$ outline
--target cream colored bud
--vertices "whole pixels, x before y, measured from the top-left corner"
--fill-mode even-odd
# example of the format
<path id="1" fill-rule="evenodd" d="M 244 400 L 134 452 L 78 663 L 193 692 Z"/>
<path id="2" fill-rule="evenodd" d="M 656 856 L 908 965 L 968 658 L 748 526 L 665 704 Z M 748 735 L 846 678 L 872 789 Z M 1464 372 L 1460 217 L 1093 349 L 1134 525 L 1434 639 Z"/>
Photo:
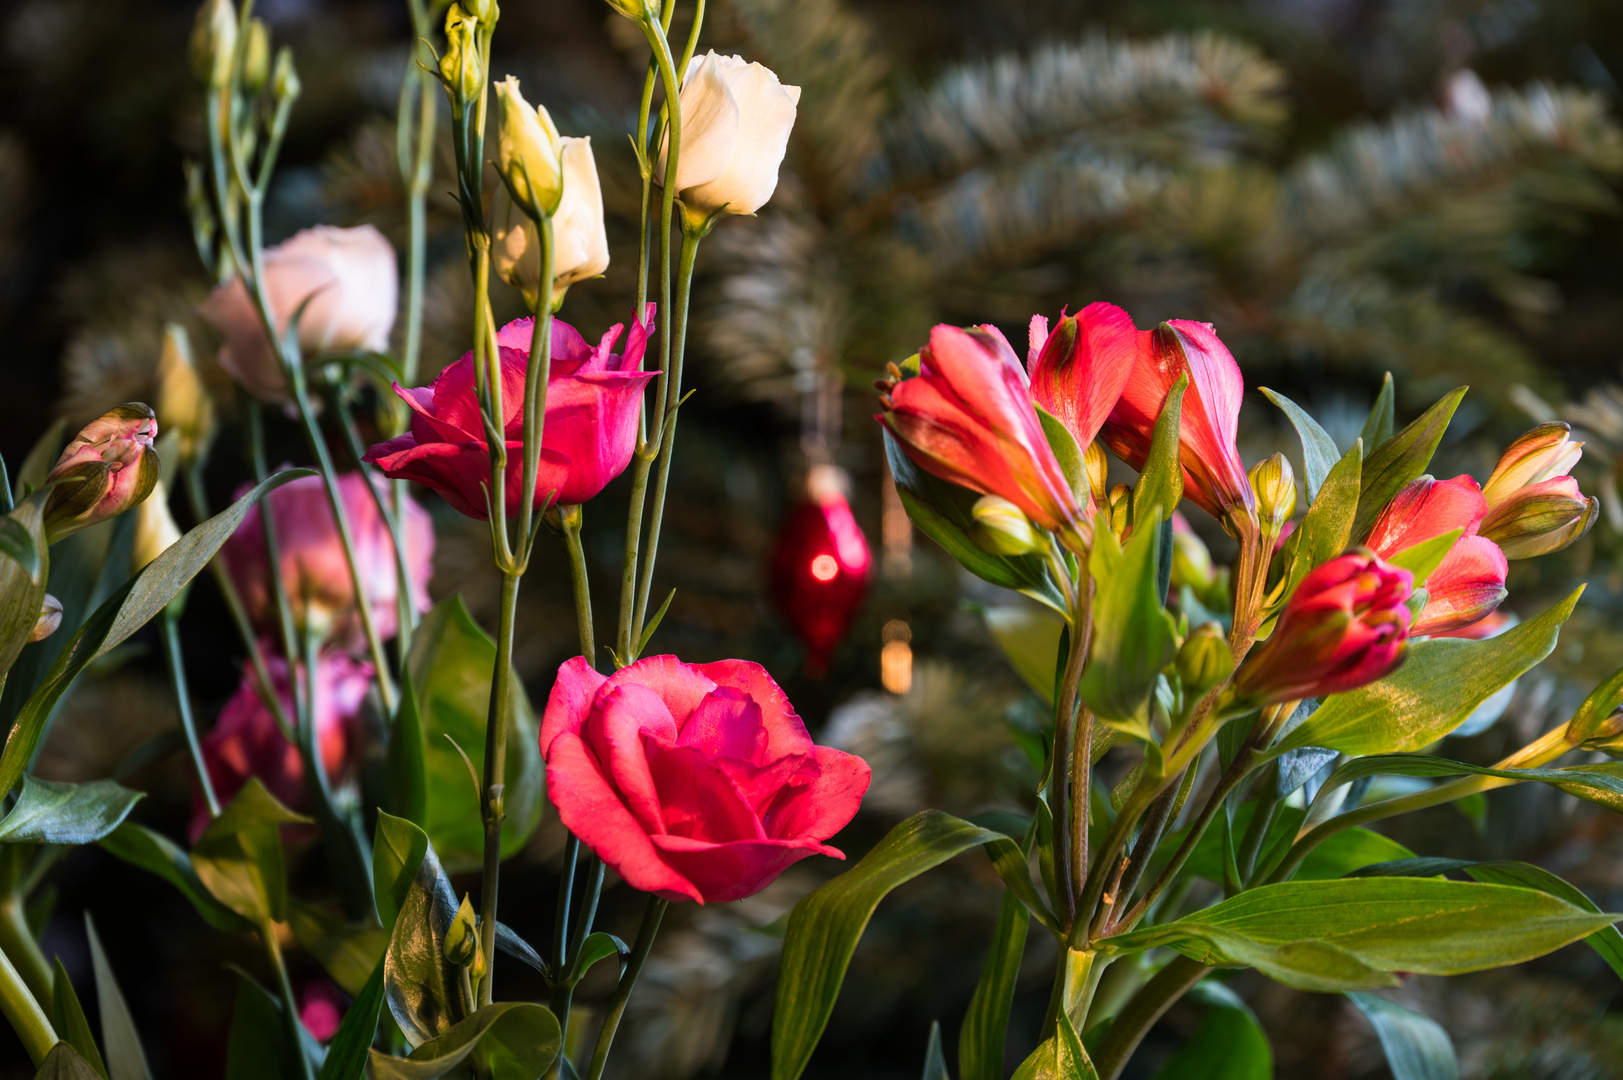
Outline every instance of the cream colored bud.
<path id="1" fill-rule="evenodd" d="M 532 107 L 523 97 L 517 78 L 510 76 L 496 85 L 500 114 L 497 166 L 515 204 L 535 217 L 552 216 L 558 209 L 563 194 L 564 178 L 560 156 L 560 137 L 544 106 Z"/>
<path id="2" fill-rule="evenodd" d="M 183 462 L 195 461 L 207 448 L 215 429 L 214 406 L 197 369 L 186 330 L 178 324 L 167 324 L 156 375 L 156 410 L 161 428 L 179 435 L 179 455 Z"/>
<path id="3" fill-rule="evenodd" d="M 155 560 L 180 539 L 182 534 L 169 510 L 167 493 L 163 482 L 159 479 L 148 497 L 135 508 L 136 519 L 131 552 L 132 570 L 139 571 Z"/>
<path id="4" fill-rule="evenodd" d="M 40 641 L 50 636 L 58 629 L 63 617 L 63 609 L 59 600 L 50 594 L 44 594 L 40 612 L 33 627 L 30 632 L 28 640 L 32 642 Z"/>
<path id="5" fill-rule="evenodd" d="M 1117 484 L 1109 491 L 1107 512 L 1109 525 L 1113 533 L 1120 537 L 1125 533 L 1130 523 L 1132 491 L 1126 484 Z"/>
<path id="6" fill-rule="evenodd" d="M 298 97 L 303 89 L 294 65 L 292 49 L 285 45 L 278 51 L 273 78 L 273 92 L 278 101 L 290 100 Z"/>
<path id="7" fill-rule="evenodd" d="M 1015 503 L 995 495 L 984 495 L 971 507 L 975 523 L 975 540 L 983 548 L 996 554 L 1015 556 L 1041 550 L 1046 546 L 1040 532 Z"/>
<path id="8" fill-rule="evenodd" d="M 1258 503 L 1258 516 L 1265 531 L 1275 536 L 1295 514 L 1297 498 L 1293 470 L 1288 460 L 1279 452 L 1257 464 L 1250 471 L 1250 482 Z"/>
<path id="9" fill-rule="evenodd" d="M 1092 495 L 1096 504 L 1103 505 L 1108 498 L 1108 459 L 1102 445 L 1097 440 L 1089 443 L 1084 453 L 1084 465 Z"/>
<path id="10" fill-rule="evenodd" d="M 474 100 L 480 92 L 482 79 L 477 47 L 476 29 L 478 20 L 457 4 L 452 4 L 448 10 L 445 25 L 447 48 L 439 63 L 440 76 L 455 100 L 460 103 Z"/>
<path id="11" fill-rule="evenodd" d="M 560 306 L 568 287 L 578 281 L 602 275 L 610 264 L 600 185 L 589 138 L 560 137 L 564 193 L 553 218 L 554 273 L 552 303 L 554 311 Z M 529 215 L 515 205 L 505 186 L 498 188 L 492 202 L 493 258 L 498 275 L 520 290 L 534 309 L 540 278 L 539 229 Z"/>
<path id="12" fill-rule="evenodd" d="M 257 95 L 264 87 L 270 75 L 270 41 L 268 29 L 260 18 L 251 18 L 247 24 L 241 80 L 244 91 L 250 96 Z"/>
<path id="13" fill-rule="evenodd" d="M 238 28 L 235 5 L 229 0 L 205 0 L 197 12 L 192 32 L 190 44 L 193 72 L 198 81 L 213 89 L 224 89 L 229 83 L 235 52 Z"/>
<path id="14" fill-rule="evenodd" d="M 450 926 L 445 933 L 443 948 L 445 958 L 451 962 L 469 969 L 469 975 L 476 985 L 485 973 L 485 960 L 482 951 L 477 918 L 466 894 Z"/>

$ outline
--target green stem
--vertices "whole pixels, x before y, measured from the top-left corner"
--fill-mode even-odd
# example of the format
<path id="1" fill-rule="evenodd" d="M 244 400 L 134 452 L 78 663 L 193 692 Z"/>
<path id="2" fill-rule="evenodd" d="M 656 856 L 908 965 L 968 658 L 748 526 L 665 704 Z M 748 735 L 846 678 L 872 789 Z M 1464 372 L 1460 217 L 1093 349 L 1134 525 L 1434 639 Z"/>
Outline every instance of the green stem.
<path id="1" fill-rule="evenodd" d="M 19 1037 L 35 1065 L 39 1065 L 59 1040 L 49 1019 L 8 956 L 0 951 L 0 1010 Z"/>
<path id="2" fill-rule="evenodd" d="M 161 616 L 163 648 L 180 721 L 194 769 L 211 819 L 220 815 L 220 805 L 204 760 L 193 716 L 182 650 L 178 632 L 178 619 L 172 608 L 166 606 Z"/>
<path id="3" fill-rule="evenodd" d="M 405 533 L 401 523 L 404 517 L 395 511 L 403 502 L 392 505 L 384 490 L 391 487 L 394 494 L 403 498 L 405 483 L 381 480 L 360 463 L 365 451 L 357 432 L 352 410 L 342 388 L 335 388 L 330 397 L 359 472 L 365 479 L 374 504 L 389 534 L 397 581 L 396 611 L 397 615 L 397 654 L 402 663 L 409 653 L 411 635 L 416 615 Z"/>
<path id="4" fill-rule="evenodd" d="M 570 1012 L 575 983 L 567 976 L 572 959 L 568 950 L 570 911 L 581 843 L 574 835 L 570 834 L 566 843 L 563 869 L 560 878 L 554 924 L 553 969 L 557 977 L 550 983 L 548 1005 L 560 1025 L 560 1043 L 566 1043 Z M 558 1058 L 546 1075 L 547 1080 L 555 1080 L 561 1073 L 564 1052 L 561 1048 Z"/>
<path id="5" fill-rule="evenodd" d="M 278 988 L 283 1004 L 283 1012 L 291 1044 L 291 1050 L 298 1059 L 303 1080 L 315 1080 L 308 1055 L 304 1052 L 302 1024 L 297 1004 L 279 942 L 277 938 L 274 924 L 267 920 L 259 926 L 259 935 L 265 948 L 266 956 L 277 977 Z"/>
<path id="6" fill-rule="evenodd" d="M 650 894 L 644 916 L 625 968 L 617 985 L 596 1044 L 586 1080 L 601 1080 L 610 1050 L 633 988 L 650 952 L 660 924 L 669 902 Z"/>
<path id="7" fill-rule="evenodd" d="M 496 948 L 495 944 L 506 750 L 506 733 L 512 678 L 511 662 L 520 574 L 504 571 L 501 588 L 496 657 L 486 731 L 481 797 L 481 811 L 484 827 L 484 846 L 481 891 L 480 932 L 488 971 L 480 985 L 479 1000 L 480 1006 L 492 1003 Z"/>
<path id="8" fill-rule="evenodd" d="M 1053 898 L 1062 928 L 1068 932 L 1076 919 L 1083 883 L 1074 862 L 1079 858 L 1085 859 L 1086 831 L 1084 815 L 1082 828 L 1077 830 L 1077 816 L 1072 811 L 1073 802 L 1082 797 L 1077 794 L 1078 771 L 1082 776 L 1084 789 L 1089 768 L 1087 745 L 1078 753 L 1077 701 L 1080 678 L 1087 658 L 1089 632 L 1081 619 L 1073 618 L 1069 649 L 1055 708 L 1055 730 L 1050 770 L 1049 801 L 1054 823 L 1055 886 L 1060 895 Z M 1083 833 L 1079 852 L 1074 830 Z"/>
<path id="9" fill-rule="evenodd" d="M 371 864 L 369 845 L 350 820 L 339 813 L 333 802 L 331 787 L 320 748 L 317 724 L 312 719 L 319 714 L 319 639 L 312 633 L 305 633 L 303 662 L 308 715 L 313 721 L 300 726 L 298 747 L 308 778 L 306 786 L 311 792 L 325 852 L 348 917 L 356 921 L 375 917 L 376 911 L 369 868 Z"/>
<path id="10" fill-rule="evenodd" d="M 1237 866 L 1242 882 L 1250 881 L 1257 868 L 1256 861 L 1280 806 L 1280 801 L 1277 796 L 1277 764 L 1263 771 L 1256 786 L 1251 787 L 1256 800 L 1253 815 L 1236 853 Z"/>
<path id="11" fill-rule="evenodd" d="M 1144 1037 L 1159 1018 L 1211 969 L 1182 955 L 1175 957 L 1131 998 L 1112 1023 L 1094 1057 L 1094 1065 L 1100 1080 L 1116 1080 Z"/>
<path id="12" fill-rule="evenodd" d="M 535 220 L 539 237 L 540 275 L 535 307 L 529 360 L 526 367 L 523 424 L 523 455 L 519 517 L 519 550 L 524 553 L 522 563 L 527 564 L 533 537 L 532 525 L 540 459 L 544 442 L 544 429 L 552 349 L 552 300 L 555 264 L 554 228 L 551 217 L 544 215 Z M 556 493 L 548 493 L 549 501 Z"/>
<path id="13" fill-rule="evenodd" d="M 588 573 L 581 537 L 581 529 L 583 522 L 583 508 L 577 505 L 561 507 L 561 518 L 570 564 L 575 604 L 580 654 L 595 668 L 595 640 Z"/>
<path id="14" fill-rule="evenodd" d="M 28 891 L 18 883 L 0 903 L 0 949 L 19 969 L 25 984 L 38 1001 L 47 1002 L 53 999 L 54 973 L 26 920 L 25 901 Z M 19 844 L 25 851 L 33 849 Z"/>

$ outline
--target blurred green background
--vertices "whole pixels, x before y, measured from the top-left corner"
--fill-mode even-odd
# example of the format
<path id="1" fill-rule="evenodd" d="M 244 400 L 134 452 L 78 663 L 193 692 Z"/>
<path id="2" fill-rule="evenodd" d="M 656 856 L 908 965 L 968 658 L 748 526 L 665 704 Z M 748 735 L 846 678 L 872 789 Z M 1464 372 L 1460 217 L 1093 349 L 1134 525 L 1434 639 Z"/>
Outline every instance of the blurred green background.
<path id="1" fill-rule="evenodd" d="M 858 855 L 895 821 L 928 804 L 965 814 L 1028 804 L 1035 778 L 1011 733 L 1029 728 L 1037 701 L 993 646 L 981 611 L 1003 598 L 882 520 L 884 481 L 869 381 L 940 322 L 995 322 L 1020 347 L 1029 317 L 1104 299 L 1126 306 L 1142 328 L 1170 316 L 1214 322 L 1253 386 L 1271 385 L 1307 406 L 1344 446 L 1355 437 L 1385 371 L 1396 377 L 1400 422 L 1455 384 L 1472 385 L 1436 467 L 1485 477 L 1503 444 L 1540 418 L 1568 418 L 1588 441 L 1579 479 L 1606 504 L 1601 524 L 1562 556 L 1514 567 L 1508 608 L 1528 615 L 1579 579 L 1591 587 L 1552 660 L 1524 679 L 1501 721 L 1449 752 L 1486 763 L 1561 720 L 1601 676 L 1623 663 L 1623 515 L 1615 480 L 1623 436 L 1623 263 L 1621 259 L 1623 3 L 1591 0 L 1137 0 L 712 0 L 702 45 L 760 60 L 805 91 L 778 193 L 757 218 L 724 221 L 701 252 L 690 367 L 698 393 L 684 411 L 656 592 L 679 591 L 654 646 L 699 662 L 733 655 L 766 663 L 822 738 L 866 755 L 875 766 L 875 790 L 839 845 Z M 75 426 L 120 401 L 148 396 L 164 320 L 187 322 L 206 354 L 213 342 L 191 311 L 210 284 L 191 247 L 181 167 L 203 136 L 185 53 L 193 6 L 169 0 L 10 0 L 0 6 L 0 451 L 15 464 L 56 416 Z M 403 3 L 263 0 L 255 10 L 294 51 L 304 84 L 268 209 L 272 241 L 310 223 L 377 224 L 403 251 L 406 236 L 392 125 L 410 34 Z M 749 903 L 676 911 L 636 994 L 613 1072 L 656 1080 L 764 1075 L 777 942 L 770 925 L 834 866 L 816 859 Z M 176 895 L 92 848 L 62 862 L 44 939 L 78 977 L 88 968 L 80 912 L 94 912 L 161 1076 L 219 1076 L 232 978 L 223 964 L 257 965 L 254 945 L 210 933 Z M 999 893 L 984 863 L 967 858 L 902 890 L 879 911 L 809 1077 L 916 1077 L 932 1019 L 953 1045 Z M 515 74 L 569 135 L 594 135 L 615 257 L 607 277 L 573 288 L 562 315 L 592 337 L 627 314 L 636 244 L 636 177 L 627 132 L 647 57 L 639 34 L 598 0 L 508 0 L 496 35 L 496 71 Z M 1444 1023 L 1469 1077 L 1623 1077 L 1623 1018 L 1614 977 L 1578 945 L 1522 969 L 1449 980 L 1412 979 L 1398 996 Z M 803 417 L 817 392 L 842 405 L 828 433 L 883 571 L 828 673 L 815 678 L 766 589 L 770 549 L 804 474 Z M 178 836 L 191 799 L 182 760 L 129 758 L 177 723 L 151 648 L 79 688 L 64 708 L 40 764 L 41 775 L 75 780 L 114 774 L 149 793 L 141 819 Z M 1483 816 L 1442 808 L 1396 824 L 1394 834 L 1422 854 L 1527 858 L 1564 874 L 1608 910 L 1623 910 L 1623 829 L 1603 812 L 1548 789 L 1497 792 Z M 1235 981 L 1273 1040 L 1279 1077 L 1361 1080 L 1389 1075 L 1368 1024 L 1340 998 L 1298 994 L 1250 977 Z M 445 143 L 432 196 L 424 372 L 431 374 L 466 349 L 471 303 Z M 517 662 L 538 702 L 574 641 L 561 547 L 542 545 L 548 564 L 526 581 Z M 437 505 L 436 598 L 461 593 L 487 623 L 496 607 L 484 528 Z M 199 587 L 183 628 L 201 716 L 211 718 L 236 684 L 236 657 L 218 599 Z M 549 820 L 504 878 L 503 920 L 537 938 L 549 924 L 561 835 Z M 603 611 L 611 609 L 626 495 L 621 483 L 588 507 L 586 537 Z M 1242 455 L 1299 454 L 1284 420 L 1252 392 L 1242 422 Z M 1032 945 L 1010 1040 L 1024 1054 L 1045 1002 L 1049 957 Z M 913 688 L 903 696 L 880 690 L 882 627 L 909 626 Z M 1174 1009 L 1132 1073 L 1149 1078 L 1198 1018 Z M 225 431 L 208 471 L 218 499 L 246 474 L 235 432 Z M 606 921 L 629 935 L 638 905 L 619 887 L 606 896 Z M 10 1032 L 0 1036 L 6 1075 L 31 1075 Z M 294 462 L 302 447 L 292 427 L 271 432 Z M 209 371 L 224 414 L 232 415 L 230 381 Z M 519 314 L 520 298 L 499 285 L 498 316 Z M 1196 521 L 1222 558 L 1224 537 Z M 607 988 L 586 984 L 587 1010 Z"/>

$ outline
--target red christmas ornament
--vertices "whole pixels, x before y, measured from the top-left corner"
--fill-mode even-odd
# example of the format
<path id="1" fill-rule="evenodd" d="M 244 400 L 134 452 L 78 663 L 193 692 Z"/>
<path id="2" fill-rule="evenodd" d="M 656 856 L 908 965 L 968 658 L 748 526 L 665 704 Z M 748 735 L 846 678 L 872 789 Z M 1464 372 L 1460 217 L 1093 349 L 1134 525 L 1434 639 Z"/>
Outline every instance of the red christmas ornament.
<path id="1" fill-rule="evenodd" d="M 789 511 L 773 554 L 771 586 L 773 597 L 808 649 L 806 667 L 812 674 L 822 674 L 835 648 L 852 623 L 866 591 L 871 562 L 869 546 L 845 499 L 843 473 L 832 465 L 813 466 L 808 477 L 806 497 Z"/>

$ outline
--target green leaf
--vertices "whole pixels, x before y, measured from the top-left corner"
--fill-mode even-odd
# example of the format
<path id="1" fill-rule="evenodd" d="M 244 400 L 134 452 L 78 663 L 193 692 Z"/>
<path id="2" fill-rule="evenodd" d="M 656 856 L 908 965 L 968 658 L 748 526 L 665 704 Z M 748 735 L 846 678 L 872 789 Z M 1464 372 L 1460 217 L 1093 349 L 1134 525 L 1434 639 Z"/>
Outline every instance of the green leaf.
<path id="1" fill-rule="evenodd" d="M 1296 429 L 1302 444 L 1307 496 L 1311 504 L 1331 470 L 1342 457 L 1333 440 L 1314 418 L 1290 399 L 1267 388 L 1258 388 L 1266 397 L 1286 414 Z"/>
<path id="2" fill-rule="evenodd" d="M 470 794 L 464 763 L 445 735 L 468 754 L 477 771 L 483 768 L 486 723 L 496 654 L 495 642 L 474 622 L 459 596 L 436 605 L 414 633 L 409 664 L 422 726 L 427 799 L 423 825 L 441 862 L 452 872 L 475 869 L 483 864 L 483 823 L 477 799 Z M 507 858 L 522 848 L 540 820 L 544 771 L 540 759 L 536 720 L 520 681 L 514 678 L 508 723 L 501 852 Z"/>
<path id="3" fill-rule="evenodd" d="M 1438 536 L 1428 539 L 1394 554 L 1387 561 L 1398 567 L 1412 571 L 1414 588 L 1421 588 L 1454 546 L 1455 541 L 1463 534 L 1464 529 L 1456 529 Z"/>
<path id="4" fill-rule="evenodd" d="M 1288 599 L 1302 579 L 1314 569 L 1345 551 L 1348 546 L 1359 498 L 1363 443 L 1355 442 L 1345 455 L 1329 470 L 1301 523 L 1286 543 L 1286 584 L 1280 595 Z"/>
<path id="5" fill-rule="evenodd" d="M 1060 1009 L 1055 1033 L 1037 1047 L 1014 1072 L 1012 1080 L 1098 1080 L 1098 1075 L 1078 1037 L 1065 1010 Z"/>
<path id="6" fill-rule="evenodd" d="M 389 932 L 379 926 L 368 923 L 348 923 L 310 905 L 290 899 L 287 920 L 296 940 L 313 957 L 344 992 L 352 996 L 358 994 L 383 956 L 389 942 Z"/>
<path id="7" fill-rule="evenodd" d="M 59 957 L 54 962 L 52 1022 L 59 1037 L 69 1044 L 96 1075 L 106 1080 L 107 1071 L 94 1038 L 88 1021 L 67 972 Z"/>
<path id="8" fill-rule="evenodd" d="M 1189 381 L 1185 372 L 1168 392 L 1153 430 L 1149 451 L 1132 498 L 1133 525 L 1135 536 L 1142 530 L 1148 532 L 1154 527 L 1152 523 L 1169 522 L 1183 495 L 1183 477 L 1179 443 L 1181 416 L 1181 403 Z"/>
<path id="9" fill-rule="evenodd" d="M 252 777 L 199 837 L 192 851 L 192 863 L 200 880 L 216 899 L 256 925 L 267 919 L 279 922 L 285 918 L 286 876 L 279 829 L 284 824 L 311 824 L 311 820 L 288 809 L 272 796 L 257 777 Z"/>
<path id="10" fill-rule="evenodd" d="M 1065 626 L 1064 620 L 1048 608 L 1021 603 L 988 607 L 982 613 L 992 637 L 1014 669 L 1034 692 L 1049 706 L 1053 705 L 1056 659 L 1059 653 L 1061 633 Z"/>
<path id="11" fill-rule="evenodd" d="M 1386 372 L 1382 385 L 1362 432 L 1361 437 L 1365 446 L 1374 449 L 1391 437 L 1395 426 L 1395 391 L 1392 373 Z"/>
<path id="12" fill-rule="evenodd" d="M 384 964 L 384 1001 L 409 1042 L 417 1047 L 450 1033 L 454 1026 L 467 1019 L 459 986 L 459 968 L 445 957 L 445 937 L 457 915 L 458 901 L 431 844 L 423 854 L 396 916 Z"/>
<path id="13" fill-rule="evenodd" d="M 1030 919 L 1028 912 L 1012 892 L 1006 890 L 999 911 L 998 920 L 983 970 L 972 997 L 960 1032 L 959 1047 L 959 1065 L 961 1080 L 1002 1080 L 1008 1024 L 1021 961 L 1024 954 Z"/>
<path id="14" fill-rule="evenodd" d="M 1568 739 L 1576 746 L 1594 735 L 1599 726 L 1623 701 L 1623 669 L 1619 669 L 1591 692 L 1574 715 L 1568 726 Z"/>
<path id="15" fill-rule="evenodd" d="M 56 1043 L 42 1062 L 35 1076 L 35 1080 L 105 1080 L 103 1074 L 96 1071 L 68 1041 Z"/>
<path id="16" fill-rule="evenodd" d="M 902 822 L 853 867 L 800 900 L 791 914 L 781 961 L 772 1034 L 772 1080 L 796 1080 L 804 1070 L 827 1023 L 857 943 L 880 900 L 899 885 L 972 848 L 1006 837 L 935 810 L 926 810 Z"/>
<path id="17" fill-rule="evenodd" d="M 385 786 L 388 807 L 399 817 L 421 826 L 425 823 L 428 803 L 425 744 L 421 717 L 409 667 L 400 677 L 400 704 L 387 746 L 385 766 Z"/>
<path id="18" fill-rule="evenodd" d="M 0 677 L 9 671 L 27 642 L 40 614 L 45 594 L 50 561 L 43 526 L 42 508 L 45 496 L 41 494 L 28 499 L 0 521 L 5 526 L 0 532 L 0 539 L 6 539 L 5 551 L 14 557 L 0 561 Z M 26 552 L 12 550 L 21 546 L 23 538 L 34 553 L 32 559 L 26 559 Z"/>
<path id="19" fill-rule="evenodd" d="M 282 1080 L 302 1075 L 297 1055 L 302 1047 L 291 1047 L 287 1026 L 282 1017 L 280 1002 L 239 969 L 231 1020 L 228 1032 L 225 1075 L 234 1080 Z"/>
<path id="20" fill-rule="evenodd" d="M 1097 529 L 1089 562 L 1095 588 L 1093 613 L 1096 627 L 1091 646 L 1091 658 L 1080 684 L 1081 698 L 1098 716 L 1142 738 L 1148 738 L 1146 703 L 1162 668 L 1174 658 L 1178 647 L 1175 624 L 1157 591 L 1160 517 L 1153 507 L 1148 516 L 1136 525 L 1124 551 L 1108 529 Z"/>
<path id="21" fill-rule="evenodd" d="M 1582 910 L 1600 914 L 1600 909 L 1583 892 L 1553 873 L 1525 862 L 1496 861 L 1464 865 L 1462 869 L 1476 880 L 1488 883 L 1533 888 L 1557 897 Z M 1619 977 L 1623 979 L 1623 933 L 1616 925 L 1608 925 L 1585 938 L 1585 942 L 1592 947 Z"/>
<path id="22" fill-rule="evenodd" d="M 90 914 L 85 912 L 85 923 L 97 991 L 106 1064 L 109 1080 L 151 1080 L 151 1075 L 135 1024 L 103 949 Z"/>
<path id="23" fill-rule="evenodd" d="M 8 510 L 5 517 L 0 517 L 0 553 L 16 562 L 33 584 L 43 586 L 42 570 L 45 547 L 38 543 L 28 527 Z"/>
<path id="24" fill-rule="evenodd" d="M 382 928 L 392 932 L 398 914 L 429 850 L 429 837 L 418 825 L 380 810 L 374 837 L 373 854 L 374 897 Z"/>
<path id="25" fill-rule="evenodd" d="M 672 588 L 659 608 L 648 621 L 639 639 L 636 652 L 640 656 L 646 649 L 654 634 L 657 630 L 666 614 L 676 594 L 676 590 Z"/>
<path id="26" fill-rule="evenodd" d="M 162 835 L 135 823 L 126 821 L 98 842 L 102 848 L 117 857 L 167 881 L 181 892 L 210 926 L 224 932 L 242 932 L 252 928 L 249 924 L 213 897 L 199 878 L 187 852 Z"/>
<path id="27" fill-rule="evenodd" d="M 1254 1017 L 1245 1008 L 1217 1007 L 1208 1009 L 1195 1033 L 1183 1044 L 1170 1062 L 1155 1076 L 1155 1080 L 1273 1080 L 1273 1062 L 1270 1043 Z"/>
<path id="28" fill-rule="evenodd" d="M 1057 932 L 1059 923 L 1031 881 L 1027 850 L 1008 837 L 990 840 L 986 845 L 986 850 L 1000 878 L 1026 908 L 1042 925 Z"/>
<path id="29" fill-rule="evenodd" d="M 1395 1080 L 1458 1080 L 1458 1065 L 1454 1049 L 1446 1031 L 1430 1018 L 1403 1008 L 1379 996 L 1367 993 L 1349 992 L 1347 996 L 1374 1027 Z"/>
<path id="30" fill-rule="evenodd" d="M 1061 420 L 1034 404 L 1048 443 L 1073 494 L 1079 502 L 1085 505 L 1091 494 L 1091 485 L 1086 471 L 1083 448 L 1079 446 L 1075 437 Z"/>
<path id="31" fill-rule="evenodd" d="M 498 921 L 495 942 L 497 950 L 522 962 L 549 980 L 553 977 L 549 965 L 540 956 L 532 946 L 507 925 Z M 584 953 L 592 939 L 599 936 L 610 938 L 624 949 L 623 942 L 612 935 L 592 934 L 582 946 Z"/>
<path id="32" fill-rule="evenodd" d="M 1429 755 L 1409 754 L 1389 754 L 1355 759 L 1338 768 L 1325 783 L 1325 791 L 1370 775 L 1398 775 L 1424 777 L 1484 776 L 1520 782 L 1539 782 L 1551 784 L 1570 794 L 1623 812 L 1623 762 L 1606 762 L 1554 768 L 1502 769 L 1472 765 Z"/>
<path id="33" fill-rule="evenodd" d="M 65 441 L 66 418 L 59 418 L 51 424 L 30 449 L 17 476 L 15 501 L 20 503 L 28 493 L 39 490 L 43 486 L 50 471 L 59 457 Z"/>
<path id="34" fill-rule="evenodd" d="M 1399 489 L 1424 473 L 1467 388 L 1459 387 L 1446 395 L 1402 431 L 1370 450 L 1362 469 L 1361 494 L 1352 532 L 1354 539 L 1361 541 L 1366 537 L 1381 512 Z"/>
<path id="35" fill-rule="evenodd" d="M 1334 834 L 1312 850 L 1294 875 L 1294 880 L 1324 880 L 1338 878 L 1363 866 L 1410 857 L 1413 853 L 1403 845 L 1378 833 L 1360 828 L 1349 828 Z M 1220 830 L 1208 829 L 1197 842 L 1181 872 L 1221 883 L 1224 879 L 1223 854 Z M 1281 807 L 1271 822 L 1261 850 L 1270 854 L 1281 844 L 1288 846 L 1295 838 L 1306 815 L 1305 810 L 1295 807 Z M 1249 800 L 1235 807 L 1232 828 L 1236 834 L 1244 835 L 1255 812 L 1256 803 Z M 1158 857 L 1165 859 L 1180 845 L 1188 829 L 1182 829 L 1168 836 L 1158 851 Z M 1266 865 L 1268 860 L 1265 853 L 1261 865 Z"/>
<path id="36" fill-rule="evenodd" d="M 1106 951 L 1126 953 L 1166 945 L 1202 963 L 1249 965 L 1288 985 L 1311 990 L 1344 990 L 1396 985 L 1389 972 L 1448 975 L 1519 963 L 1547 953 L 1609 925 L 1614 917 L 1585 911 L 1558 898 L 1530 889 L 1424 878 L 1356 877 L 1329 881 L 1296 881 L 1262 886 L 1168 924 L 1138 930 L 1105 942 Z"/>
<path id="37" fill-rule="evenodd" d="M 484 1006 L 437 1038 L 418 1046 L 407 1059 L 393 1058 L 373 1050 L 370 1055 L 374 1080 L 431 1080 L 451 1074 L 471 1058 L 474 1074 L 496 1080 L 534 1080 L 548 1069 L 560 1053 L 561 1033 L 555 1017 L 541 1005 L 524 1002 L 505 1002 Z"/>
<path id="38" fill-rule="evenodd" d="M 610 957 L 618 957 L 621 974 L 630 955 L 630 950 L 624 941 L 614 935 L 604 932 L 594 932 L 586 938 L 573 962 L 571 977 L 577 980 L 582 977 L 597 963 Z M 539 958 L 531 948 L 530 953 Z"/>
<path id="39" fill-rule="evenodd" d="M 1496 637 L 1478 641 L 1435 639 L 1412 643 L 1406 661 L 1394 673 L 1364 687 L 1328 698 L 1318 710 L 1270 751 L 1273 756 L 1303 746 L 1320 746 L 1356 756 L 1418 750 L 1436 741 L 1463 723 L 1484 700 L 1544 659 L 1554 647 L 1562 624 L 1570 615 L 1583 590 L 1582 585 L 1561 602 L 1539 616 Z"/>
<path id="40" fill-rule="evenodd" d="M 0 823 L 0 842 L 78 845 L 96 842 L 118 828 L 144 794 L 125 788 L 110 779 L 78 784 L 43 781 L 25 774 L 18 802 Z"/>
<path id="41" fill-rule="evenodd" d="M 933 1021 L 927 1047 L 925 1062 L 922 1075 L 923 1080 L 951 1080 L 945 1062 L 939 1021 Z"/>
<path id="42" fill-rule="evenodd" d="M 942 480 L 918 468 L 887 430 L 883 435 L 887 459 L 901 501 L 913 523 L 971 573 L 995 585 L 1020 592 L 1064 614 L 1066 610 L 1064 598 L 1053 581 L 1045 561 L 1033 555 L 1009 557 L 995 555 L 982 549 L 972 540 L 974 519 L 970 509 L 980 495 Z"/>
<path id="43" fill-rule="evenodd" d="M 189 531 L 159 557 L 124 583 L 93 613 L 58 656 L 41 685 L 31 695 L 17 716 L 0 755 L 0 792 L 7 792 L 18 782 L 34 754 L 54 706 L 82 670 L 120 644 L 154 616 L 206 566 L 260 496 L 294 479 L 315 474 L 306 469 L 291 469 L 274 474 L 235 501 L 228 509 Z"/>
<path id="44" fill-rule="evenodd" d="M 381 958 L 345 1015 L 338 1031 L 333 1037 L 317 1080 L 361 1080 L 376 1033 L 384 998 L 383 962 Z"/>

